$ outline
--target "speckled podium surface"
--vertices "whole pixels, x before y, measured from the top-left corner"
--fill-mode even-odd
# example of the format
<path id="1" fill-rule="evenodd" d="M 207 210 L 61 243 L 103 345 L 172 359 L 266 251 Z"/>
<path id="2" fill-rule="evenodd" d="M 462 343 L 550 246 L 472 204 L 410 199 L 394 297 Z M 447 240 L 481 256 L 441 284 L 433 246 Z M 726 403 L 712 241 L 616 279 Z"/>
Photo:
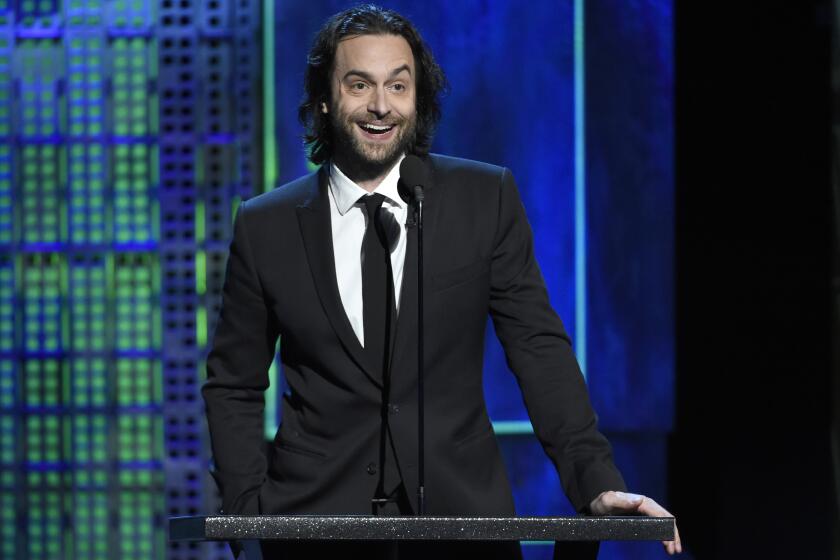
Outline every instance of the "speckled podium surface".
<path id="1" fill-rule="evenodd" d="M 218 515 L 210 516 L 175 517 L 170 519 L 170 540 L 242 540 L 246 539 L 315 540 L 458 540 L 591 541 L 614 540 L 672 540 L 674 533 L 674 517 L 658 518 L 639 516 L 573 517 L 522 517 L 500 518 L 454 517 L 313 516 L 307 515 L 292 516 L 274 515 L 249 516 Z"/>

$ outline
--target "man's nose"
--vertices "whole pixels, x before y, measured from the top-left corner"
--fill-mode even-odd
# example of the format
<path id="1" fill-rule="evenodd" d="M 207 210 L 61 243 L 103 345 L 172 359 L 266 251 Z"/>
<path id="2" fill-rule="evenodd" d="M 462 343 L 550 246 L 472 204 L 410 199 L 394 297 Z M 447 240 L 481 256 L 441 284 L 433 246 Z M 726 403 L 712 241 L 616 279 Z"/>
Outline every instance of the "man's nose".
<path id="1" fill-rule="evenodd" d="M 390 106 L 388 102 L 387 95 L 383 86 L 375 89 L 369 101 L 367 109 L 370 113 L 374 114 L 378 119 L 384 118 L 390 111 Z"/>

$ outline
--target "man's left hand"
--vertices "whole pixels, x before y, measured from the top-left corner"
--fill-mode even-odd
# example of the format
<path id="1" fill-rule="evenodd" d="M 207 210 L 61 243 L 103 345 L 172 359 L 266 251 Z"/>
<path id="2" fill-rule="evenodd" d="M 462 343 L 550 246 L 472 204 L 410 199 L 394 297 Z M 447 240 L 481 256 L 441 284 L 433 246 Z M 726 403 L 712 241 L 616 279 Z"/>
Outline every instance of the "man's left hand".
<path id="1" fill-rule="evenodd" d="M 611 491 L 604 491 L 590 503 L 590 511 L 596 515 L 618 515 L 636 512 L 649 516 L 658 517 L 672 517 L 674 516 L 652 499 L 641 495 L 623 492 Z M 682 552 L 681 542 L 675 521 L 674 530 L 674 541 L 661 541 L 669 555 Z"/>

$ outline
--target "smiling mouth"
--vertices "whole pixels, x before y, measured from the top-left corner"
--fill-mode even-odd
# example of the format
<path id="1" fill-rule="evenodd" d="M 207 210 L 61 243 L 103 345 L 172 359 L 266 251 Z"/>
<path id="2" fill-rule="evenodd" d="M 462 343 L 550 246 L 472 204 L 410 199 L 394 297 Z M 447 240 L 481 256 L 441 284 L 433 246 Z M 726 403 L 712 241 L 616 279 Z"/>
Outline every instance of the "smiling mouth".
<path id="1" fill-rule="evenodd" d="M 392 124 L 386 125 L 378 125 L 367 123 L 357 123 L 358 126 L 364 131 L 370 134 L 377 135 L 382 135 L 386 134 L 392 130 L 396 125 Z"/>

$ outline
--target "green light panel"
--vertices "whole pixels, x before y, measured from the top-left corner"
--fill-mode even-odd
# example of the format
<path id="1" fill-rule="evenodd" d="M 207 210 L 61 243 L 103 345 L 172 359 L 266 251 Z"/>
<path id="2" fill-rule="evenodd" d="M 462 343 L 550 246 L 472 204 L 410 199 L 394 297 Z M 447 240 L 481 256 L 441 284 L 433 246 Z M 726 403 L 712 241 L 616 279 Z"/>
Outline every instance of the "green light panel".
<path id="1" fill-rule="evenodd" d="M 105 37 L 101 30 L 90 30 L 78 31 L 74 30 L 65 35 L 65 45 L 68 74 L 67 81 L 67 95 L 69 111 L 68 118 L 70 142 L 78 138 L 100 136 L 104 130 L 104 117 L 102 97 L 104 64 L 102 57 Z"/>
<path id="2" fill-rule="evenodd" d="M 14 415 L 5 413 L 0 415 L 0 468 L 4 469 L 12 467 L 17 463 L 18 459 L 16 450 L 17 436 L 16 432 L 18 424 L 17 418 Z M 0 368 L 4 368 L 11 366 L 6 360 L 0 363 Z M 0 372 L 5 377 L 5 372 Z"/>
<path id="3" fill-rule="evenodd" d="M 163 457 L 163 436 L 162 419 L 159 414 L 151 414 L 136 413 L 118 415 L 116 419 L 117 437 L 116 458 L 121 462 L 143 462 L 160 461 Z"/>
<path id="4" fill-rule="evenodd" d="M 61 370 L 62 362 L 56 359 L 49 359 L 37 360 L 31 359 L 23 362 L 24 379 L 23 377 L 24 403 L 26 407 L 44 408 L 49 407 L 54 408 L 64 403 L 61 397 Z M 30 420 L 38 417 L 29 417 Z"/>
<path id="5" fill-rule="evenodd" d="M 72 457 L 74 468 L 88 468 L 91 466 L 106 467 L 110 459 L 109 454 L 108 429 L 109 424 L 107 415 L 101 414 L 76 414 L 65 419 L 65 424 L 72 432 L 64 440 L 65 449 L 64 453 L 66 457 Z"/>
<path id="6" fill-rule="evenodd" d="M 119 558 L 127 560 L 143 560 L 162 556 L 165 549 L 165 535 L 163 529 L 156 526 L 154 520 L 164 515 L 164 497 L 162 472 L 144 469 L 126 470 L 119 472 L 118 526 Z"/>
<path id="7" fill-rule="evenodd" d="M 61 475 L 56 471 L 28 471 L 26 475 L 26 493 L 27 543 L 26 558 L 32 560 L 53 560 L 61 557 L 62 541 L 62 519 L 63 515 Z"/>
<path id="8" fill-rule="evenodd" d="M 68 374 L 71 378 L 64 383 L 65 390 L 71 394 L 65 400 L 76 409 L 102 409 L 108 405 L 108 374 L 106 361 L 105 357 L 75 357 L 69 361 Z"/>
<path id="9" fill-rule="evenodd" d="M 231 208 L 254 193 L 262 178 L 259 0 L 232 2 L 150 2 L 143 0 L 0 0 L 0 559 L 225 558 L 228 549 L 216 545 L 174 546 L 166 541 L 166 516 L 216 511 L 219 499 L 207 474 L 208 450 L 199 387 L 204 375 L 203 355 L 217 316 L 231 226 Z"/>
<path id="10" fill-rule="evenodd" d="M 147 243 L 155 240 L 158 227 L 158 207 L 155 195 L 150 185 L 156 184 L 156 147 L 139 144 L 126 145 L 122 144 L 113 147 L 113 167 L 114 239 L 119 243 Z"/>
<path id="11" fill-rule="evenodd" d="M 117 387 L 116 391 L 117 403 L 120 407 L 159 407 L 162 403 L 160 361 L 157 359 L 117 359 L 115 376 Z"/>
<path id="12" fill-rule="evenodd" d="M 115 320 L 113 325 L 116 335 L 115 348 L 120 351 L 151 351 L 159 348 L 160 342 L 159 308 L 157 304 L 158 284 L 156 260 L 154 255 L 139 253 L 124 253 L 116 255 L 115 262 L 114 284 L 115 298 Z"/>
<path id="13" fill-rule="evenodd" d="M 15 285 L 14 262 L 10 255 L 0 255 L 0 354 L 5 353 L 11 353 L 15 347 L 15 332 L 14 323 L 15 311 L 14 309 L 15 297 L 14 287 Z"/>
<path id="14" fill-rule="evenodd" d="M 56 243 L 63 240 L 63 214 L 64 207 L 62 183 L 59 176 L 60 158 L 64 148 L 59 146 L 30 144 L 21 146 L 21 161 L 20 170 L 21 176 L 22 226 L 22 238 L 25 243 Z"/>
<path id="15" fill-rule="evenodd" d="M 7 559 L 14 558 L 22 540 L 19 534 L 16 516 L 16 495 L 19 485 L 16 479 L 15 471 L 3 468 L 0 472 L 0 557 Z"/>
<path id="16" fill-rule="evenodd" d="M 77 466 L 72 475 L 72 490 L 69 497 L 69 511 L 72 512 L 73 523 L 70 546 L 65 549 L 65 557 L 70 558 L 82 558 L 96 560 L 104 560 L 109 559 L 108 551 L 111 547 L 108 540 L 114 537 L 109 533 L 109 497 L 107 472 L 103 469 L 85 469 Z"/>
<path id="17" fill-rule="evenodd" d="M 66 16 L 66 24 L 68 28 L 79 27 L 97 26 L 101 24 L 101 14 L 103 7 L 103 0 L 68 0 L 65 2 Z"/>
<path id="18" fill-rule="evenodd" d="M 136 32 L 148 28 L 152 22 L 152 13 L 153 3 L 142 0 L 114 0 L 107 3 L 106 9 L 107 23 L 108 27 L 121 28 L 125 28 Z"/>
<path id="19" fill-rule="evenodd" d="M 16 128 L 25 139 L 49 138 L 60 132 L 59 127 L 59 106 L 57 93 L 64 74 L 63 50 L 60 44 L 50 39 L 28 39 L 17 44 L 14 51 L 15 55 L 13 62 L 18 81 L 20 92 L 18 101 L 19 105 L 14 116 L 19 119 Z"/>
<path id="20" fill-rule="evenodd" d="M 5 7 L 0 6 L 0 138 L 8 138 L 12 132 L 12 107 L 11 102 L 13 89 L 11 50 L 13 39 L 13 32 L 4 11 Z M 12 243 L 13 212 L 12 199 L 12 184 L 11 167 L 12 151 L 9 145 L 4 142 L 0 147 L 0 244 Z"/>
<path id="21" fill-rule="evenodd" d="M 152 86 L 156 76 L 156 54 L 152 45 L 144 37 L 116 38 L 112 45 L 113 66 L 111 73 L 113 92 L 113 129 L 116 136 L 126 136 L 142 137 L 156 133 L 149 115 L 156 110 Z"/>
<path id="22" fill-rule="evenodd" d="M 0 245 L 8 245 L 12 243 L 13 239 L 13 223 L 12 168 L 11 164 L 12 158 L 12 148 L 7 144 L 0 144 Z M 0 69 L 0 113 L 8 104 L 2 98 L 5 91 L 2 85 L 3 75 Z M 4 125 L 5 118 L 0 117 L 0 137 L 9 133 L 2 130 L 8 130 L 8 126 Z"/>
<path id="23" fill-rule="evenodd" d="M 68 182 L 69 194 L 69 214 L 70 240 L 76 245 L 93 244 L 103 244 L 108 238 L 108 225 L 106 221 L 105 174 L 105 149 L 102 144 L 89 144 L 75 143 L 68 146 L 69 174 Z"/>
<path id="24" fill-rule="evenodd" d="M 107 348 L 107 283 L 105 258 L 97 254 L 74 254 L 69 257 L 69 274 L 67 307 L 69 308 L 69 345 L 73 352 L 105 352 Z"/>
<path id="25" fill-rule="evenodd" d="M 23 326 L 25 350 L 29 352 L 58 352 L 61 348 L 61 300 L 62 256 L 55 253 L 30 253 L 23 256 L 22 286 L 23 298 Z"/>

